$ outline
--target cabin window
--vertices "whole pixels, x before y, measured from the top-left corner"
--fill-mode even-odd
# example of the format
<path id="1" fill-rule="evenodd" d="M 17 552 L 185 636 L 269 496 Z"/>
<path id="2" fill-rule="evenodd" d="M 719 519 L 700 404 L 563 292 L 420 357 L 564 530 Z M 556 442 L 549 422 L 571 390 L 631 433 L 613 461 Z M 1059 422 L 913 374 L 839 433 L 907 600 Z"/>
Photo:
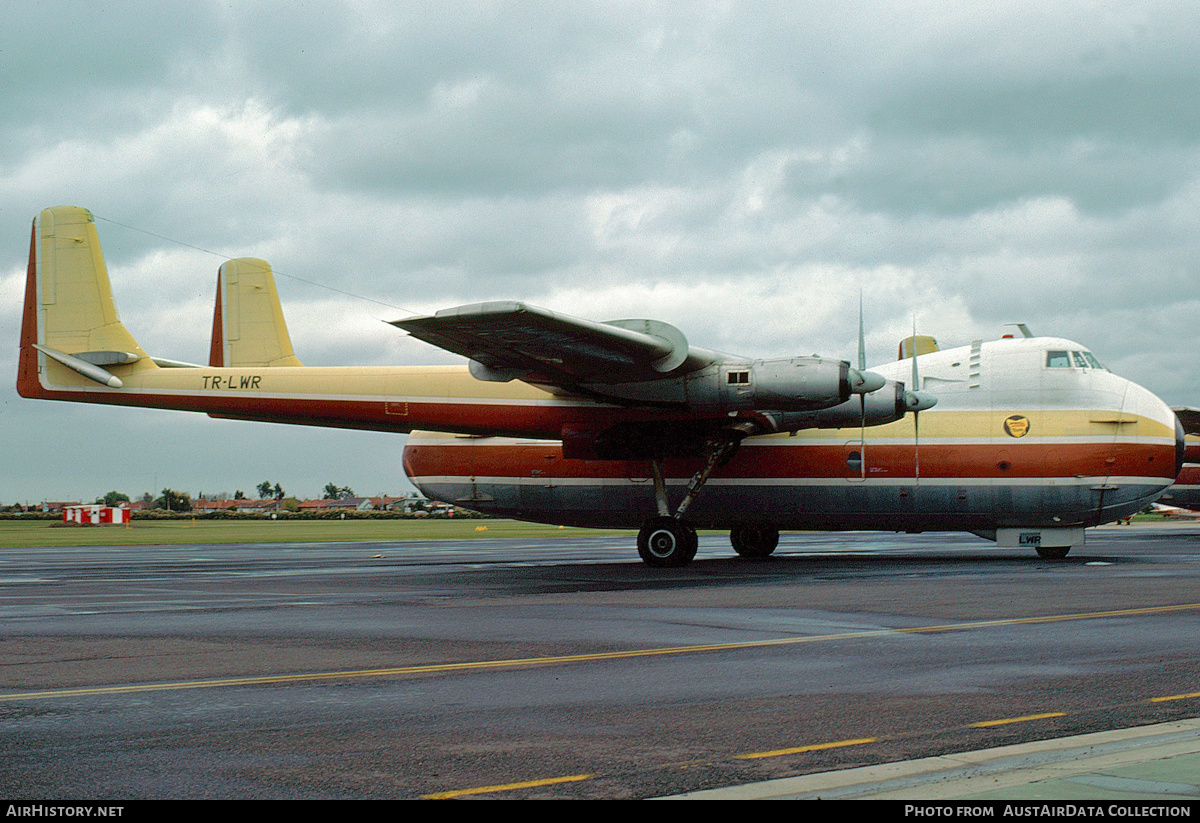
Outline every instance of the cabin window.
<path id="1" fill-rule="evenodd" d="M 729 371 L 727 377 L 727 385 L 748 385 L 750 382 L 750 372 L 748 371 Z"/>
<path id="2" fill-rule="evenodd" d="M 1060 351 L 1053 350 L 1047 351 L 1046 362 L 1047 368 L 1070 368 L 1071 364 L 1069 353 L 1066 351 Z"/>

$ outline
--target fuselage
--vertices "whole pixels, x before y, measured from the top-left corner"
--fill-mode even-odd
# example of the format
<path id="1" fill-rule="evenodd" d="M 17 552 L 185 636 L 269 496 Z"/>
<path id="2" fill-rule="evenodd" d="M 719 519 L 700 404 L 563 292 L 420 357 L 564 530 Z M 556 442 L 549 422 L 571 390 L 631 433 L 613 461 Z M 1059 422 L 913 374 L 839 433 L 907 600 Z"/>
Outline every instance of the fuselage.
<path id="1" fill-rule="evenodd" d="M 724 529 L 752 523 L 790 529 L 967 530 L 986 534 L 1004 528 L 1091 526 L 1133 514 L 1152 502 L 1174 481 L 1182 456 L 1182 433 L 1171 410 L 1149 391 L 1100 367 L 1083 346 L 1057 337 L 980 342 L 919 357 L 922 389 L 937 396 L 937 407 L 886 425 L 778 433 L 746 438 L 728 463 L 716 470 L 687 516 L 699 527 Z M 404 467 L 411 480 L 429 497 L 491 513 L 567 525 L 636 527 L 656 510 L 649 460 L 565 460 L 560 441 L 415 433 L 404 450 Z M 678 501 L 700 461 L 683 459 L 664 462 L 668 495 Z M 906 380 L 911 361 L 905 360 L 872 368 L 887 379 Z"/>
<path id="2" fill-rule="evenodd" d="M 1187 434 L 1186 438 L 1185 451 L 1185 461 L 1174 483 L 1159 499 L 1160 503 L 1194 511 L 1200 511 L 1200 435 Z"/>

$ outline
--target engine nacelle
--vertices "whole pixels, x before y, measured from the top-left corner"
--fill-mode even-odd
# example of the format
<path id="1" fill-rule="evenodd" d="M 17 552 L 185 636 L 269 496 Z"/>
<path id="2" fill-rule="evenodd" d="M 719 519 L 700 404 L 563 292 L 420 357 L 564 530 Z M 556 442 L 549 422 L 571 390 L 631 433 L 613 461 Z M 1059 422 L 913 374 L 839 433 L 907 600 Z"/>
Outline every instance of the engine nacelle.
<path id="1" fill-rule="evenodd" d="M 852 398 L 838 405 L 808 412 L 793 412 L 770 416 L 780 431 L 792 431 L 811 428 L 824 429 L 882 425 L 902 419 L 907 411 L 905 383 L 889 381 L 883 389 Z"/>
<path id="2" fill-rule="evenodd" d="M 805 412 L 837 406 L 846 402 L 856 394 L 875 394 L 885 386 L 885 380 L 877 374 L 853 370 L 847 362 L 811 356 L 745 361 L 723 360 L 677 377 L 617 384 L 584 384 L 583 388 L 599 397 L 663 407 L 675 406 L 706 414 L 721 415 L 742 412 L 773 412 L 782 413 Z"/>
<path id="3" fill-rule="evenodd" d="M 745 364 L 723 363 L 717 374 L 719 407 L 723 411 L 771 410 L 784 412 L 807 411 L 835 406 L 848 400 L 851 394 L 850 367 L 846 361 L 824 359 L 817 357 L 793 357 L 753 361 Z"/>

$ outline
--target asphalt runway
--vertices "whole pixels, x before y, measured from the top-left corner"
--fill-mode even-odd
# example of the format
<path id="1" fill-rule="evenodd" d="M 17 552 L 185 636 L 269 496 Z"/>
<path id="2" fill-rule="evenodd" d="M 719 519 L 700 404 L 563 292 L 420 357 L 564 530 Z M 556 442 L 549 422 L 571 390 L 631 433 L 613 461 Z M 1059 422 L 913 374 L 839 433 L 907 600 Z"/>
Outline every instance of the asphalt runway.
<path id="1" fill-rule="evenodd" d="M 260 798 L 647 798 L 1200 716 L 1200 527 L 1168 525 L 1101 528 L 1065 561 L 1047 561 L 966 535 L 784 534 L 777 556 L 763 562 L 736 559 L 723 535 L 702 535 L 697 562 L 679 571 L 646 569 L 627 538 L 0 550 L 0 796 L 13 799 Z"/>

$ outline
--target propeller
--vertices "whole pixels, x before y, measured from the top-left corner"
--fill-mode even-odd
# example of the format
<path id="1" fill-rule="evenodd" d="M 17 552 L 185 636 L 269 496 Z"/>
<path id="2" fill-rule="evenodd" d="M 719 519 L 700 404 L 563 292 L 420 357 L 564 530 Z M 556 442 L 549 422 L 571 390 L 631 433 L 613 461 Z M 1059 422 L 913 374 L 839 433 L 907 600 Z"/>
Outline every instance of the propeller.
<path id="1" fill-rule="evenodd" d="M 857 362 L 857 369 L 860 374 L 866 371 L 863 308 L 863 296 L 860 288 L 860 295 Z M 860 454 L 861 476 L 865 479 L 867 468 L 865 449 L 865 418 L 866 414 L 865 403 L 866 393 L 860 393 L 860 438 L 859 442 Z"/>
<path id="2" fill-rule="evenodd" d="M 860 400 L 860 435 L 859 444 L 861 468 L 861 476 L 865 479 L 867 468 L 865 442 L 866 395 L 884 387 L 886 380 L 881 375 L 867 370 L 866 364 L 863 304 L 863 294 L 860 288 L 858 328 L 858 343 L 856 367 L 848 370 L 852 393 L 858 393 Z"/>
<path id="3" fill-rule="evenodd" d="M 913 319 L 913 331 L 910 347 L 910 354 L 912 361 L 912 374 L 910 388 L 905 391 L 904 399 L 907 409 L 913 413 L 914 421 L 914 445 L 915 477 L 918 482 L 920 474 L 919 457 L 919 412 L 931 408 L 936 405 L 937 399 L 933 394 L 920 390 L 920 381 L 917 358 L 916 323 L 914 314 Z"/>
<path id="4" fill-rule="evenodd" d="M 848 375 L 851 393 L 860 394 L 860 401 L 865 394 L 877 391 L 885 385 L 886 381 L 882 376 L 866 369 L 862 294 L 860 290 L 857 368 L 851 368 Z M 863 402 L 865 416 L 865 399 Z"/>

